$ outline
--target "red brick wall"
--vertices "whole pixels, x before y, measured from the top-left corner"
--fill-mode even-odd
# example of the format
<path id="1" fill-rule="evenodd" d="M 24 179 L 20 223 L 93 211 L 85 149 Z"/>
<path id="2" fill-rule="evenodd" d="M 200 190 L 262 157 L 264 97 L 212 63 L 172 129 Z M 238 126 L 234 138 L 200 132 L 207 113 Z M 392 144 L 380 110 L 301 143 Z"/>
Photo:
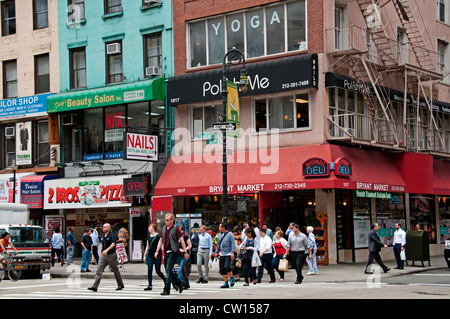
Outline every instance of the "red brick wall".
<path id="1" fill-rule="evenodd" d="M 264 0 L 240 0 L 236 1 L 212 0 L 173 0 L 174 63 L 175 71 L 175 75 L 179 75 L 188 72 L 186 66 L 186 40 L 187 36 L 186 29 L 186 21 L 213 16 L 262 5 L 279 2 L 282 1 Z M 307 4 L 307 21 L 308 53 L 323 53 L 324 43 L 323 10 L 323 0 L 306 0 Z M 298 53 L 289 52 L 284 55 L 279 55 L 268 57 L 264 57 L 248 62 L 250 63 L 258 61 L 276 59 L 281 57 L 294 55 Z M 205 67 L 200 70 L 206 70 L 216 67 Z"/>

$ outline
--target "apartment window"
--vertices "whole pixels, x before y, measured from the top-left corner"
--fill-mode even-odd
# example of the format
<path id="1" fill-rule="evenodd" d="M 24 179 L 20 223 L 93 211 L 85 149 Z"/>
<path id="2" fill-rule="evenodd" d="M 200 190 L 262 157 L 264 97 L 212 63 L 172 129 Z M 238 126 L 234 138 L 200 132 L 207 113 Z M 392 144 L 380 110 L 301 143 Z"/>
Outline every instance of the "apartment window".
<path id="1" fill-rule="evenodd" d="M 344 50 L 347 44 L 345 42 L 346 35 L 348 31 L 346 27 L 347 7 L 344 3 L 337 3 L 336 1 L 334 12 L 334 24 L 335 28 L 334 33 L 335 50 Z"/>
<path id="2" fill-rule="evenodd" d="M 444 73 L 449 70 L 449 65 L 445 63 L 447 62 L 445 61 L 449 61 L 450 57 L 449 50 L 449 43 L 441 40 L 438 40 L 437 48 L 438 60 L 438 71 Z M 450 75 L 447 75 L 443 80 L 446 84 L 450 83 Z"/>
<path id="3" fill-rule="evenodd" d="M 45 54 L 41 55 L 35 56 L 35 84 L 36 82 L 35 88 L 36 94 L 50 92 L 50 81 L 49 58 L 49 54 Z"/>
<path id="4" fill-rule="evenodd" d="M 120 12 L 122 11 L 122 4 L 121 6 L 122 0 L 105 0 L 105 14 Z"/>
<path id="5" fill-rule="evenodd" d="M 438 71 L 440 71 L 441 72 L 446 70 L 446 62 L 445 64 L 446 59 L 448 43 L 445 42 L 441 40 L 438 40 Z"/>
<path id="6" fill-rule="evenodd" d="M 5 99 L 10 98 L 14 98 L 18 96 L 17 89 L 17 62 L 16 60 L 13 60 L 9 61 L 4 61 L 3 64 L 3 81 L 4 85 L 3 90 L 3 96 Z"/>
<path id="7" fill-rule="evenodd" d="M 408 61 L 408 40 L 406 30 L 402 28 L 397 28 L 397 60 L 399 64 L 407 63 Z"/>
<path id="8" fill-rule="evenodd" d="M 211 105 L 209 106 L 194 107 L 192 110 L 192 121 L 191 125 L 192 129 L 192 138 L 202 138 L 202 132 L 211 131 L 212 123 L 217 121 L 218 116 L 222 109 L 222 105 Z"/>
<path id="9" fill-rule="evenodd" d="M 16 135 L 11 132 L 15 132 L 16 128 L 13 124 L 13 126 L 5 126 L 5 156 L 6 167 L 11 167 L 15 165 L 16 147 L 15 136 Z M 6 132 L 9 132 L 7 136 Z"/>
<path id="10" fill-rule="evenodd" d="M 4 1 L 1 6 L 2 12 L 2 36 L 4 36 L 11 35 L 16 33 L 16 22 L 15 5 L 15 1 Z"/>
<path id="11" fill-rule="evenodd" d="M 254 9 L 228 15 L 218 16 L 203 20 L 191 22 L 188 26 L 188 54 L 189 68 L 220 63 L 226 51 L 234 47 L 246 53 L 246 58 L 252 58 L 307 49 L 306 34 L 306 11 L 305 0 L 299 0 L 281 4 L 266 6 L 262 8 Z"/>
<path id="12" fill-rule="evenodd" d="M 437 20 L 444 23 L 448 23 L 448 0 L 437 0 Z"/>
<path id="13" fill-rule="evenodd" d="M 121 83 L 123 80 L 123 67 L 122 45 L 121 41 L 106 43 L 106 59 L 107 63 L 106 70 L 107 74 L 106 75 L 106 80 L 107 84 L 116 83 Z"/>
<path id="14" fill-rule="evenodd" d="M 38 122 L 38 161 L 37 159 L 38 164 L 46 164 L 50 163 L 50 147 L 49 140 L 48 121 L 42 121 Z"/>
<path id="15" fill-rule="evenodd" d="M 144 65 L 147 69 L 147 67 L 155 67 L 162 68 L 162 42 L 161 33 L 157 33 L 159 34 L 155 34 L 149 35 L 144 37 Z"/>
<path id="16" fill-rule="evenodd" d="M 68 22 L 71 23 L 78 22 L 85 19 L 85 4 L 84 0 L 67 0 L 69 1 L 68 8 Z"/>
<path id="17" fill-rule="evenodd" d="M 309 100 L 309 96 L 306 92 L 302 94 L 291 95 L 255 100 L 255 128 L 256 132 L 259 132 L 276 129 L 283 130 L 303 128 L 310 128 Z"/>
<path id="18" fill-rule="evenodd" d="M 34 14 L 34 29 L 39 29 L 48 27 L 48 0 L 34 0 L 33 6 Z"/>
<path id="19" fill-rule="evenodd" d="M 86 54 L 85 47 L 81 48 L 77 48 L 70 51 L 70 73 L 71 89 L 86 88 Z"/>

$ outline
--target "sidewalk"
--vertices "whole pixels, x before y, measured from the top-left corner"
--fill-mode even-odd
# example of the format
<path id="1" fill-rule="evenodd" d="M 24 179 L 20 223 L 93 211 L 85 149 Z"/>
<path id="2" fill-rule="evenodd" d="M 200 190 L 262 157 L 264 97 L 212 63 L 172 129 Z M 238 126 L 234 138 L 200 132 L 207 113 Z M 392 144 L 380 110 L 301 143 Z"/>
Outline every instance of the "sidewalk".
<path id="1" fill-rule="evenodd" d="M 319 266 L 319 275 L 306 275 L 308 268 L 306 262 L 303 270 L 304 282 L 319 282 L 324 283 L 366 281 L 370 275 L 364 274 L 365 263 L 343 263 L 324 266 Z M 408 265 L 402 270 L 393 269 L 396 266 L 395 261 L 386 261 L 385 264 L 392 269 L 386 274 L 381 272 L 381 279 L 384 278 L 439 269 L 449 269 L 443 255 L 430 257 L 430 266 L 428 266 L 428 262 L 424 262 L 424 268 L 421 262 L 416 261 L 413 267 L 412 262 L 408 260 Z M 124 265 L 124 269 L 121 273 L 124 280 L 129 279 L 138 279 L 147 280 L 147 265 L 142 262 L 129 262 Z M 65 278 L 75 274 L 74 272 L 79 271 L 79 267 L 82 259 L 74 258 L 74 264 L 78 267 L 56 265 L 49 270 L 47 270 L 43 273 L 50 273 L 53 278 Z M 296 274 L 294 269 L 290 269 L 285 275 L 284 283 L 294 283 Z M 90 265 L 91 272 L 87 273 L 80 273 L 82 278 L 94 278 L 97 267 L 96 265 Z M 190 279 L 192 284 L 198 279 L 197 265 L 192 265 Z M 222 281 L 222 276 L 217 272 L 210 271 L 209 276 L 209 281 Z M 113 273 L 107 270 L 103 273 L 103 278 L 114 278 Z M 263 282 L 269 281 L 269 277 L 264 270 Z M 153 271 L 154 280 L 157 276 L 154 270 Z M 276 272 L 277 282 L 279 277 Z"/>

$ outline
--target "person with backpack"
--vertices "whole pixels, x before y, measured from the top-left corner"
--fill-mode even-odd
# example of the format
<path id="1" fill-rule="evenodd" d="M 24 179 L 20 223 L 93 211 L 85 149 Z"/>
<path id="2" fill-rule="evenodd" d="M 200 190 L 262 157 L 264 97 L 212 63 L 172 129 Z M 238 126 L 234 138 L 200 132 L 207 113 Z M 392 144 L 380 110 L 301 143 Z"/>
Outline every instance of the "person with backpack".
<path id="1" fill-rule="evenodd" d="M 186 250 L 186 245 L 181 230 L 174 224 L 175 220 L 175 216 L 171 213 L 165 214 L 165 226 L 161 229 L 160 238 L 155 254 L 156 259 L 161 249 L 164 249 L 164 263 L 166 274 L 166 279 L 164 289 L 161 295 L 170 295 L 170 286 L 172 282 L 178 287 L 179 294 L 183 292 L 183 284 L 173 272 L 174 265 L 177 261 L 178 252 L 180 249 L 180 243 L 183 253 L 183 257 L 188 261 L 189 256 Z"/>

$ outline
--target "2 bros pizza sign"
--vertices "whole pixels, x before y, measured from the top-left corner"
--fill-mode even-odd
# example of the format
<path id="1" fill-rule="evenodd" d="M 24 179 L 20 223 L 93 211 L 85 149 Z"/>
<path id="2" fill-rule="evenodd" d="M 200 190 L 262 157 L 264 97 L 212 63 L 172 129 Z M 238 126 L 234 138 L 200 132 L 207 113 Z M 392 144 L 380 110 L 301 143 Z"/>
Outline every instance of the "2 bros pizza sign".
<path id="1" fill-rule="evenodd" d="M 117 207 L 122 207 L 131 206 L 131 202 L 124 194 L 123 181 L 125 176 L 107 176 L 103 177 L 94 177 L 67 179 L 66 178 L 62 186 L 60 180 L 49 180 L 44 183 L 44 209 L 62 209 L 73 208 L 77 209 L 84 208 Z M 127 178 L 132 177 L 127 175 Z"/>

